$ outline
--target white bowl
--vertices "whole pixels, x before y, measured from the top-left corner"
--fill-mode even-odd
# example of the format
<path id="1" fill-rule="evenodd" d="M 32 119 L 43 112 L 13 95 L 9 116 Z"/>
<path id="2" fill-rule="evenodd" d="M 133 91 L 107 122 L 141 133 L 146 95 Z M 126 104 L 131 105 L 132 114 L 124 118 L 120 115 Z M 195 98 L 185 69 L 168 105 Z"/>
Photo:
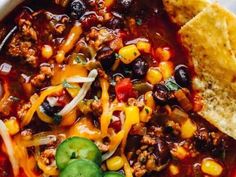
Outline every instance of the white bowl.
<path id="1" fill-rule="evenodd" d="M 0 16 L 0 20 L 2 19 L 9 13 L 18 5 L 25 0 L 0 0 L 0 13 L 1 11 Z"/>

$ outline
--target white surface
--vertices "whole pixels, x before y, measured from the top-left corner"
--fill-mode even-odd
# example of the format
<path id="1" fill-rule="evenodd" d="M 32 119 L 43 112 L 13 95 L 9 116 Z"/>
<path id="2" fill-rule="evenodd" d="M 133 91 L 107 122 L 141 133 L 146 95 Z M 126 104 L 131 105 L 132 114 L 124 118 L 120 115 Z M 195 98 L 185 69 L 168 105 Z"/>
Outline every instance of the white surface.
<path id="1" fill-rule="evenodd" d="M 0 16 L 0 20 L 3 18 L 16 7 L 16 6 L 22 2 L 24 1 L 22 0 L 0 0 L 0 13 L 1 11 Z"/>
<path id="2" fill-rule="evenodd" d="M 212 2 L 218 2 L 219 3 L 230 10 L 236 14 L 236 0 L 209 0 Z"/>

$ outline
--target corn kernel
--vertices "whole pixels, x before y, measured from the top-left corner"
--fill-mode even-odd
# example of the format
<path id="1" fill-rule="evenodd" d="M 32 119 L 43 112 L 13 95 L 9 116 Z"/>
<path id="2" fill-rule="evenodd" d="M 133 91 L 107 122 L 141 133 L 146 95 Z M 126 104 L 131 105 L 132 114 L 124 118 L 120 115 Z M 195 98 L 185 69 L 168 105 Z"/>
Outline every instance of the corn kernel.
<path id="1" fill-rule="evenodd" d="M 138 124 L 140 121 L 139 112 L 139 108 L 136 106 L 130 106 L 125 108 L 125 113 L 126 119 L 131 121 L 131 124 Z"/>
<path id="2" fill-rule="evenodd" d="M 151 44 L 149 42 L 139 41 L 137 44 L 137 46 L 138 50 L 143 52 L 146 53 L 150 53 L 151 49 Z"/>
<path id="3" fill-rule="evenodd" d="M 51 58 L 53 54 L 53 50 L 51 46 L 49 45 L 44 45 L 42 48 L 42 49 L 41 53 L 43 57 L 47 59 Z"/>
<path id="4" fill-rule="evenodd" d="M 157 58 L 161 60 L 162 61 L 168 61 L 171 57 L 171 55 L 170 48 L 166 47 L 162 48 L 157 48 L 156 50 L 156 54 Z"/>
<path id="5" fill-rule="evenodd" d="M 174 72 L 174 66 L 172 62 L 168 61 L 164 61 L 160 63 L 159 66 L 161 72 L 164 79 L 167 79 L 171 77 Z"/>
<path id="6" fill-rule="evenodd" d="M 18 133 L 20 130 L 19 124 L 18 123 L 16 119 L 17 118 L 10 118 L 10 119 L 5 121 L 5 124 L 7 128 L 10 135 L 14 135 Z"/>
<path id="7" fill-rule="evenodd" d="M 144 106 L 144 107 L 140 113 L 140 121 L 145 122 L 145 123 L 149 121 L 151 118 L 152 113 L 152 109 L 150 107 L 146 106 Z"/>
<path id="8" fill-rule="evenodd" d="M 106 163 L 108 170 L 112 171 L 116 171 L 120 169 L 124 166 L 124 162 L 122 158 L 119 156 L 115 156 L 111 158 L 106 161 Z"/>
<path id="9" fill-rule="evenodd" d="M 181 160 L 185 159 L 188 155 L 188 153 L 182 146 L 178 146 L 174 148 L 171 152 L 173 156 Z"/>
<path id="10" fill-rule="evenodd" d="M 162 74 L 159 69 L 155 68 L 154 69 L 153 67 L 149 69 L 146 76 L 147 81 L 154 85 L 160 83 L 163 77 L 162 78 Z"/>
<path id="11" fill-rule="evenodd" d="M 169 167 L 169 170 L 172 176 L 173 175 L 174 176 L 179 174 L 179 168 L 175 165 L 171 164 Z"/>
<path id="12" fill-rule="evenodd" d="M 140 56 L 140 53 L 136 45 L 129 45 L 127 46 L 126 46 L 120 49 L 119 51 L 119 55 L 121 56 L 120 58 L 122 62 L 126 64 L 130 64 L 132 62 L 138 57 Z"/>
<path id="13" fill-rule="evenodd" d="M 194 135 L 194 134 L 197 129 L 196 125 L 189 119 L 188 119 L 182 124 L 181 129 L 181 137 L 183 138 L 187 138 L 185 139 L 190 138 Z"/>
<path id="14" fill-rule="evenodd" d="M 144 97 L 144 99 L 145 105 L 149 107 L 153 110 L 156 108 L 156 104 L 152 94 L 152 91 L 150 91 L 146 93 Z"/>
<path id="15" fill-rule="evenodd" d="M 57 56 L 56 54 L 56 59 L 57 63 L 62 63 L 64 61 L 65 57 L 65 52 L 63 51 L 58 51 Z"/>
<path id="16" fill-rule="evenodd" d="M 222 174 L 223 170 L 222 166 L 218 163 L 212 159 L 206 158 L 204 159 L 203 159 L 201 167 L 202 172 L 203 172 L 209 175 L 214 176 L 220 176 Z"/>

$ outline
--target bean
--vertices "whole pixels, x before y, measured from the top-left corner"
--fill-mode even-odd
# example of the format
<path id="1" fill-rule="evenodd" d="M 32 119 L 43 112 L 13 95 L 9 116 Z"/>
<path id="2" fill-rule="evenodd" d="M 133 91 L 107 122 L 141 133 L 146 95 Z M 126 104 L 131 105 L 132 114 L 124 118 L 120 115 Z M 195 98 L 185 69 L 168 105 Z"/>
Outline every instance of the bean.
<path id="1" fill-rule="evenodd" d="M 154 86 L 153 96 L 156 103 L 162 106 L 166 104 L 169 99 L 170 96 L 169 93 L 168 89 L 163 85 L 162 84 L 158 84 Z"/>
<path id="2" fill-rule="evenodd" d="M 69 3 L 69 7 L 68 11 L 70 12 L 70 16 L 73 18 L 78 20 L 79 19 L 80 19 L 85 12 L 86 11 L 86 7 L 83 1 L 79 0 L 72 0 L 70 4 Z"/>
<path id="3" fill-rule="evenodd" d="M 96 58 L 99 62 L 100 61 L 101 64 L 104 70 L 110 70 L 114 63 L 116 58 L 114 51 L 109 47 L 104 47 L 98 51 L 97 54 Z"/>
<path id="4" fill-rule="evenodd" d="M 178 84 L 183 87 L 188 87 L 190 84 L 190 75 L 189 77 L 188 67 L 184 65 L 178 65 L 175 69 L 175 79 Z"/>

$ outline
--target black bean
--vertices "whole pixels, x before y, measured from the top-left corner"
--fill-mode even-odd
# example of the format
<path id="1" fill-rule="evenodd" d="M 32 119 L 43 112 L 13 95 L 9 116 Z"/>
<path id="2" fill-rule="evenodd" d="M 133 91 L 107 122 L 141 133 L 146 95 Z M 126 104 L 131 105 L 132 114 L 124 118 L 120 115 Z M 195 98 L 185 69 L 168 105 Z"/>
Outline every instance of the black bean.
<path id="1" fill-rule="evenodd" d="M 170 159 L 171 158 L 170 151 L 170 150 L 167 143 L 161 139 L 159 137 L 157 140 L 157 143 L 154 148 L 154 155 L 156 156 L 157 160 L 157 164 L 160 165 L 166 164 Z"/>
<path id="2" fill-rule="evenodd" d="M 47 101 L 46 101 L 44 102 L 43 102 L 41 106 L 42 106 L 44 113 L 48 115 L 49 116 L 53 117 L 58 111 L 59 113 L 60 108 L 55 106 L 56 107 L 51 107 Z"/>
<path id="3" fill-rule="evenodd" d="M 168 100 L 169 100 L 170 96 L 169 90 L 167 89 L 165 85 L 159 84 L 158 84 L 154 86 L 153 95 L 154 99 L 157 104 L 162 106 L 166 104 L 167 104 Z"/>
<path id="4" fill-rule="evenodd" d="M 138 135 L 130 135 L 128 138 L 127 142 L 128 142 L 126 147 L 126 151 L 129 152 L 133 152 L 139 148 L 140 147 L 140 143 L 142 138 L 142 136 Z"/>
<path id="5" fill-rule="evenodd" d="M 119 29 L 123 28 L 124 24 L 124 19 L 116 17 L 113 17 L 112 19 L 108 21 L 107 26 L 108 27 L 115 30 L 115 29 Z"/>
<path id="6" fill-rule="evenodd" d="M 132 68 L 132 66 L 131 65 L 127 65 L 122 63 L 120 66 L 121 70 L 121 74 L 122 74 L 126 77 L 128 77 L 133 78 L 134 74 Z"/>
<path id="7" fill-rule="evenodd" d="M 148 70 L 149 66 L 147 62 L 147 61 L 142 58 L 139 58 L 135 60 L 132 64 L 133 73 L 135 74 L 135 77 L 141 78 L 145 76 Z"/>
<path id="8" fill-rule="evenodd" d="M 174 130 L 173 127 L 169 126 L 165 126 L 164 128 L 164 132 L 167 134 L 172 134 Z"/>
<path id="9" fill-rule="evenodd" d="M 100 49 L 97 53 L 96 60 L 100 62 L 104 70 L 110 70 L 114 63 L 116 58 L 115 53 L 110 47 L 104 47 Z"/>
<path id="10" fill-rule="evenodd" d="M 131 7 L 134 1 L 135 0 L 118 0 L 117 3 L 119 8 L 123 11 L 127 12 Z"/>
<path id="11" fill-rule="evenodd" d="M 218 157 L 224 158 L 225 154 L 224 155 L 225 151 L 225 150 L 223 146 L 218 146 L 220 147 L 214 147 L 211 152 L 213 156 Z"/>
<path id="12" fill-rule="evenodd" d="M 190 84 L 190 78 L 189 74 L 188 67 L 184 65 L 178 65 L 175 70 L 175 79 L 178 84 L 183 87 L 188 87 Z"/>
<path id="13" fill-rule="evenodd" d="M 217 132 L 209 132 L 209 130 L 203 128 L 199 130 L 198 130 L 195 135 L 194 138 L 194 143 L 197 150 L 203 152 L 209 152 L 214 156 L 219 157 L 223 157 L 224 155 L 225 150 L 228 148 L 227 141 L 226 137 L 222 134 Z"/>
<path id="14" fill-rule="evenodd" d="M 209 133 L 208 130 L 204 129 L 200 129 L 202 130 L 197 131 L 194 137 L 195 145 L 197 150 L 202 151 L 209 151 L 211 150 L 213 145 L 212 144 L 212 140 L 210 136 L 209 137 Z"/>
<path id="15" fill-rule="evenodd" d="M 83 1 L 81 0 L 72 0 L 70 4 L 69 3 L 69 8 L 68 10 L 70 14 L 71 17 L 78 20 L 79 19 L 82 17 L 86 10 L 86 7 Z"/>

